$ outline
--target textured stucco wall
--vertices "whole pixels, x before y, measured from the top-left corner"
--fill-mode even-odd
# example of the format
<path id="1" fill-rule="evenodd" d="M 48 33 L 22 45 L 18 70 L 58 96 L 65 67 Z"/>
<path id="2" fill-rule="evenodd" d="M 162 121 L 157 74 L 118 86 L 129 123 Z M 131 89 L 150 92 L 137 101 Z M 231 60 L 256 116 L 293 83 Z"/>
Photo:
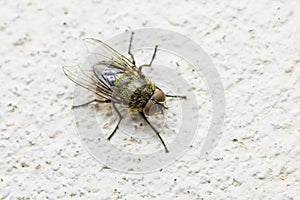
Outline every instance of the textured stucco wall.
<path id="1" fill-rule="evenodd" d="M 269 0 L 255 1 L 198 1 L 194 0 L 180 1 L 169 0 L 165 1 L 100 1 L 7 1 L 0 1 L 0 96 L 0 198 L 11 199 L 151 199 L 300 199 L 300 193 L 300 74 L 300 1 L 273 1 Z M 162 171 L 141 175 L 126 174 L 105 168 L 90 156 L 82 146 L 76 131 L 73 113 L 71 109 L 72 102 L 73 84 L 62 74 L 61 66 L 81 63 L 85 52 L 81 39 L 85 37 L 95 37 L 105 40 L 124 31 L 143 27 L 165 28 L 186 35 L 199 44 L 208 54 L 218 70 L 223 81 L 226 97 L 226 113 L 222 138 L 209 158 L 199 161 L 197 147 L 193 148 L 181 159 Z"/>

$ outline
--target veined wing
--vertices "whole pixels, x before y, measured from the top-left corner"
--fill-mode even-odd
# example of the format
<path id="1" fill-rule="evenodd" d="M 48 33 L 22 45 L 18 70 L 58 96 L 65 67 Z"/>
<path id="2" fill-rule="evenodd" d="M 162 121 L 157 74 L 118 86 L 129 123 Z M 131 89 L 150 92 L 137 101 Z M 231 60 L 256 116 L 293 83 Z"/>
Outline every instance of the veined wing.
<path id="1" fill-rule="evenodd" d="M 120 69 L 123 71 L 125 71 L 133 73 L 138 73 L 138 68 L 127 58 L 102 41 L 92 38 L 87 38 L 83 40 L 86 42 L 88 51 L 90 54 L 95 56 L 98 62 L 93 64 L 96 65 L 108 65 L 115 68 Z"/>
<path id="2" fill-rule="evenodd" d="M 82 68 L 78 66 L 62 67 L 65 74 L 70 80 L 83 87 L 93 92 L 100 97 L 104 99 L 109 99 L 113 101 L 120 102 L 124 102 L 124 98 L 123 100 L 122 97 L 118 97 L 116 94 L 112 95 L 112 87 L 108 81 L 102 76 L 105 68 L 114 68 L 128 74 L 133 74 L 137 75 L 138 71 L 137 67 L 128 59 L 105 43 L 99 40 L 91 38 L 86 38 L 88 39 L 84 39 L 87 45 L 88 52 L 90 53 L 88 58 L 91 63 L 87 64 L 89 66 Z M 97 72 L 102 71 L 101 74 Z M 95 70 L 100 69 L 102 70 Z"/>
<path id="3" fill-rule="evenodd" d="M 65 74 L 70 80 L 86 89 L 87 89 L 92 92 L 99 96 L 100 98 L 105 100 L 108 99 L 117 102 L 122 102 L 123 100 L 114 95 L 113 97 L 112 94 L 112 89 L 110 85 L 109 85 L 104 81 L 96 77 L 96 76 L 93 70 L 85 70 L 81 68 L 81 67 L 77 65 L 78 66 L 65 66 L 64 65 L 63 70 Z"/>

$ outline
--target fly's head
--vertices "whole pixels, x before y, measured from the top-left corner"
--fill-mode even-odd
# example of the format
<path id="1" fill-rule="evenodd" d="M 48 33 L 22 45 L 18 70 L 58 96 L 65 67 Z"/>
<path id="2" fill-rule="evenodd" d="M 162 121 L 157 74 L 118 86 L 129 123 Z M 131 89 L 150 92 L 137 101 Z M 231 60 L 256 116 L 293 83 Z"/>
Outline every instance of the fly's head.
<path id="1" fill-rule="evenodd" d="M 160 113 L 163 113 L 163 110 L 166 109 L 167 109 L 166 102 L 166 97 L 163 91 L 157 89 L 148 101 L 143 110 L 144 114 L 151 116 L 152 115 Z"/>

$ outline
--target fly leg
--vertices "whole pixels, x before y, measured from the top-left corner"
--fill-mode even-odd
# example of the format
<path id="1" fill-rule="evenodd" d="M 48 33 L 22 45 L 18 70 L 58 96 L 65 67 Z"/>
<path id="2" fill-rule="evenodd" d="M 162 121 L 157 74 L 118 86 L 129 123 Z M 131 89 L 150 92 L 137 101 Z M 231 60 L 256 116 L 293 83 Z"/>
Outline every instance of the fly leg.
<path id="1" fill-rule="evenodd" d="M 123 118 L 120 112 L 115 105 L 115 102 L 112 102 L 112 105 L 118 116 L 119 117 L 117 125 L 113 131 L 107 139 L 110 140 L 117 130 L 122 119 Z"/>
<path id="2" fill-rule="evenodd" d="M 165 149 L 166 153 L 168 153 L 169 152 L 164 142 L 159 133 L 155 128 L 148 120 L 144 113 L 142 112 L 140 112 L 141 115 L 147 123 L 157 135 L 162 143 Z"/>
<path id="3" fill-rule="evenodd" d="M 186 96 L 174 95 L 170 95 L 166 94 L 166 97 L 176 98 L 187 99 L 187 97 Z"/>
<path id="4" fill-rule="evenodd" d="M 106 100 L 102 100 L 94 99 L 92 100 L 87 102 L 83 104 L 77 105 L 73 105 L 72 108 L 76 108 L 88 105 L 94 102 L 103 103 L 108 103 L 112 101 L 108 99 Z"/>
<path id="5" fill-rule="evenodd" d="M 134 33 L 133 31 L 131 34 L 129 46 L 128 53 L 130 56 L 132 60 L 132 62 L 135 66 L 135 60 L 133 55 L 131 51 L 132 42 Z"/>
<path id="6" fill-rule="evenodd" d="M 145 67 L 150 67 L 151 66 L 153 61 L 155 58 L 158 47 L 158 45 L 155 45 L 155 47 L 151 60 L 149 64 L 144 64 L 138 67 L 140 68 L 137 70 L 139 70 L 139 74 L 142 74 L 142 68 Z"/>

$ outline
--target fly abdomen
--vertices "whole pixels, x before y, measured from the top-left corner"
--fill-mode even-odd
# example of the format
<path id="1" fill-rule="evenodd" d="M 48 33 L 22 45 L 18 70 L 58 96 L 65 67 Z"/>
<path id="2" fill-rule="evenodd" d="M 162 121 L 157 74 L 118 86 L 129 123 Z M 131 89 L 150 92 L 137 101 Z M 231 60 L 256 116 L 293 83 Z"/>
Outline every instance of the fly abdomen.
<path id="1" fill-rule="evenodd" d="M 99 67 L 95 66 L 94 69 L 94 71 L 99 80 L 99 78 L 101 78 L 105 80 L 110 86 L 114 86 L 116 81 L 118 78 L 123 72 L 121 70 L 114 68 L 108 67 L 110 66 L 104 67 L 103 66 Z"/>

